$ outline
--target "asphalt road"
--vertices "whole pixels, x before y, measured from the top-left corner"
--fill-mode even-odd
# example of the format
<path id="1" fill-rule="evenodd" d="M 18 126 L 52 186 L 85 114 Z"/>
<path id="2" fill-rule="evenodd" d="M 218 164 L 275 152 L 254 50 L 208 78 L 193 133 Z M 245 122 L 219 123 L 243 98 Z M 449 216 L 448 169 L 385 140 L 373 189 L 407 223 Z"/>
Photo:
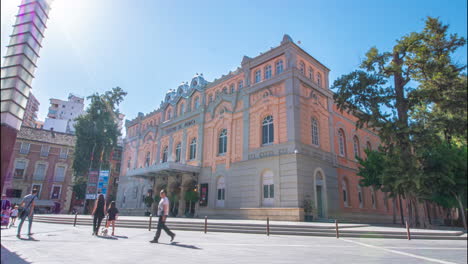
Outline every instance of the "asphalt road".
<path id="1" fill-rule="evenodd" d="M 92 236 L 91 227 L 41 223 L 33 223 L 33 235 L 30 240 L 25 234 L 22 239 L 16 238 L 16 227 L 1 230 L 1 263 L 9 264 L 24 263 L 129 263 L 133 264 L 154 263 L 256 263 L 399 263 L 467 263 L 467 241 L 419 240 L 387 239 L 341 238 L 294 236 L 271 236 L 251 234 L 209 233 L 186 231 L 176 231 L 177 235 L 173 243 L 169 242 L 170 238 L 163 231 L 159 244 L 148 243 L 154 237 L 154 231 L 124 228 L 116 229 L 116 236 L 100 237 Z M 22 231 L 27 232 L 27 222 Z"/>

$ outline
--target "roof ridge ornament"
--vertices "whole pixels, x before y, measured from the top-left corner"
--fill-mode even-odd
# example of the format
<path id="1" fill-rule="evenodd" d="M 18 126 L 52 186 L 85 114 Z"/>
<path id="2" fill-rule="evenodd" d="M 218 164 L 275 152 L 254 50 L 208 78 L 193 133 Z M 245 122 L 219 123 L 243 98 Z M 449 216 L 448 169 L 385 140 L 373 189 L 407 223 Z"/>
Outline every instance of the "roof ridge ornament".
<path id="1" fill-rule="evenodd" d="M 283 38 L 281 42 L 281 46 L 282 45 L 292 42 L 290 43 L 293 43 L 293 41 L 291 37 L 287 34 L 284 34 Z"/>

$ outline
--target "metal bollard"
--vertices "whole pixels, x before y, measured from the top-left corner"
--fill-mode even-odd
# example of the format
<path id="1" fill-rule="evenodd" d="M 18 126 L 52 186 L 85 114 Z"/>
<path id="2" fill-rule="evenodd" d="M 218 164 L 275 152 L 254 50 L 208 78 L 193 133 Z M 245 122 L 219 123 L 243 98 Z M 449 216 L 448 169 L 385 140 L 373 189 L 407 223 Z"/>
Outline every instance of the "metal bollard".
<path id="1" fill-rule="evenodd" d="M 411 240 L 410 228 L 409 227 L 408 221 L 406 221 L 407 236 L 408 240 Z"/>
<path id="2" fill-rule="evenodd" d="M 335 223 L 336 233 L 336 237 L 338 240 L 339 236 L 339 232 L 338 221 L 336 218 Z"/>
<path id="3" fill-rule="evenodd" d="M 152 219 L 152 214 L 148 215 L 150 216 L 149 223 L 149 229 L 147 230 L 151 231 Z"/>
<path id="4" fill-rule="evenodd" d="M 77 214 L 79 213 L 75 213 L 74 224 L 73 225 L 75 228 L 77 220 Z"/>
<path id="5" fill-rule="evenodd" d="M 205 216 L 205 220 L 204 231 L 205 235 L 207 232 L 207 216 Z"/>
<path id="6" fill-rule="evenodd" d="M 269 236 L 270 232 L 269 221 L 269 217 L 267 217 L 267 226 L 266 230 L 267 232 L 267 236 Z"/>

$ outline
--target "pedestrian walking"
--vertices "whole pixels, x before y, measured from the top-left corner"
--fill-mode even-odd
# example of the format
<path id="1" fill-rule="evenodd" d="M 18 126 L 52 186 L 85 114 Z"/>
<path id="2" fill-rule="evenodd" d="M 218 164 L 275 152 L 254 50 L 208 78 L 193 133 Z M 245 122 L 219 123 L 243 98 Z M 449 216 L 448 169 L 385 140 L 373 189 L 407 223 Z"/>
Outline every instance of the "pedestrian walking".
<path id="1" fill-rule="evenodd" d="M 16 204 L 11 212 L 11 222 L 10 226 L 14 226 L 16 219 L 18 215 L 18 204 L 17 206 Z"/>
<path id="2" fill-rule="evenodd" d="M 170 203 L 168 198 L 166 197 L 166 193 L 164 189 L 160 191 L 160 195 L 161 199 L 158 206 L 158 212 L 157 212 L 159 217 L 157 229 L 154 239 L 149 242 L 152 243 L 157 243 L 161 233 L 161 229 L 165 229 L 164 230 L 171 238 L 171 242 L 173 241 L 176 235 L 172 232 L 168 228 L 165 223 L 169 212 L 169 207 Z"/>
<path id="3" fill-rule="evenodd" d="M 33 219 L 35 203 L 35 199 L 37 198 L 38 189 L 33 189 L 32 192 L 24 197 L 21 202 L 20 205 L 22 208 L 21 212 L 19 212 L 19 216 L 20 220 L 19 225 L 17 231 L 17 238 L 21 238 L 20 237 L 22 226 L 27 216 L 28 220 L 28 236 L 32 236 L 31 230 Z"/>
<path id="4" fill-rule="evenodd" d="M 114 236 L 115 226 L 115 222 L 117 218 L 119 212 L 117 208 L 116 209 L 115 201 L 112 201 L 107 211 L 108 215 L 108 218 L 106 224 L 106 228 L 110 228 L 109 227 L 112 223 L 112 234 L 110 235 Z"/>
<path id="5" fill-rule="evenodd" d="M 93 231 L 92 235 L 98 235 L 98 232 L 102 221 L 107 212 L 105 212 L 106 204 L 105 199 L 103 194 L 99 194 L 97 200 L 94 205 L 94 208 L 92 212 L 93 218 Z"/>

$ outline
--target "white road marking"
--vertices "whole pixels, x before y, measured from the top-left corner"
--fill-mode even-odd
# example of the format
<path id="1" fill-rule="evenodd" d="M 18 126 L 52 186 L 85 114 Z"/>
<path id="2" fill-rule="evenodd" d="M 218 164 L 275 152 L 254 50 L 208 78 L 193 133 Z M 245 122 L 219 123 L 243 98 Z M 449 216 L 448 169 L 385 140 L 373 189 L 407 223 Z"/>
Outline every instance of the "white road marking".
<path id="1" fill-rule="evenodd" d="M 466 246 L 465 248 L 450 248 L 432 247 L 386 247 L 384 248 L 395 249 L 413 249 L 430 250 L 465 250 L 465 251 L 467 250 Z"/>
<path id="2" fill-rule="evenodd" d="M 415 258 L 422 259 L 428 261 L 445 264 L 455 264 L 457 263 L 442 260 L 438 259 L 421 256 L 413 254 L 395 250 L 390 249 L 383 247 L 372 245 L 364 243 L 346 239 L 340 239 L 347 242 L 348 242 L 357 244 L 362 246 L 379 249 L 397 254 L 403 255 Z"/>

